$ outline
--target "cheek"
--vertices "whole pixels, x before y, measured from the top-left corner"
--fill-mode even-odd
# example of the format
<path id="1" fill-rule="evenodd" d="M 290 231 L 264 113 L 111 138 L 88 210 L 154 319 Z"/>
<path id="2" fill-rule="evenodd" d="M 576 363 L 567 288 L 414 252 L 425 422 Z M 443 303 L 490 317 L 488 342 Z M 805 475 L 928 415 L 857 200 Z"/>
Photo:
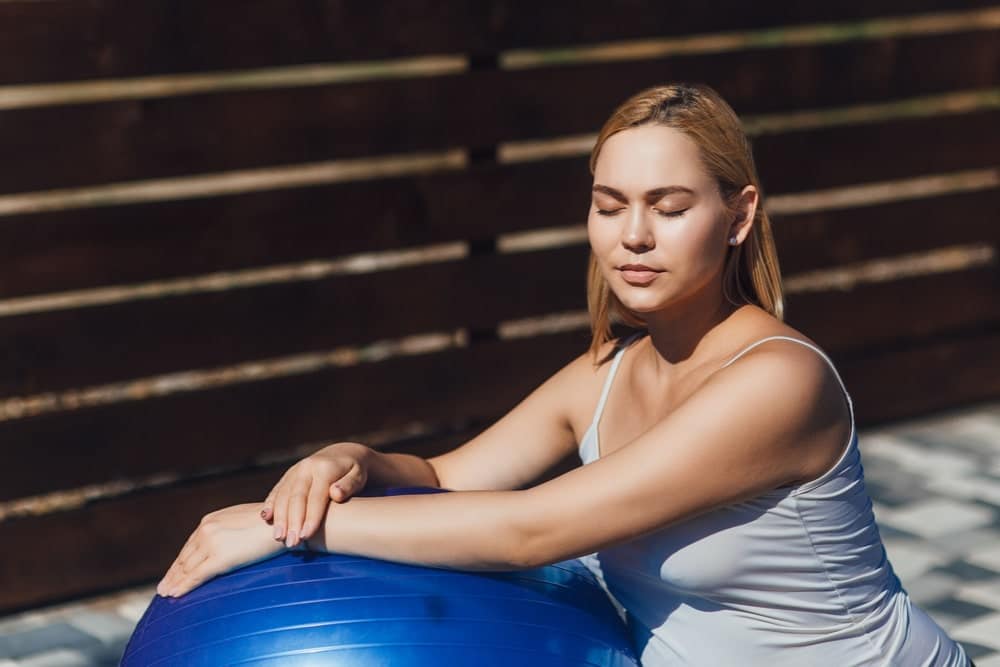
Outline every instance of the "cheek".
<path id="1" fill-rule="evenodd" d="M 681 254 L 691 263 L 701 266 L 714 264 L 725 250 L 721 236 L 718 232 L 718 225 L 710 219 L 688 220 L 688 224 L 663 232 L 662 240 Z"/>
<path id="2" fill-rule="evenodd" d="M 617 232 L 612 225 L 602 224 L 603 221 L 597 218 L 595 214 L 591 214 L 588 220 L 587 228 L 588 238 L 591 248 L 600 259 L 610 250 L 614 248 L 618 239 Z"/>

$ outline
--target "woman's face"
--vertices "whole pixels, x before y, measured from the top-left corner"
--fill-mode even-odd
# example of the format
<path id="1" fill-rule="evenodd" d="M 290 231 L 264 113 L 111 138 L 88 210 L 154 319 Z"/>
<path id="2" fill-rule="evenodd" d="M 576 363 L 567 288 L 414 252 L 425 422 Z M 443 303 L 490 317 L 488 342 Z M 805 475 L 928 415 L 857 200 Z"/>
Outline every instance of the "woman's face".
<path id="1" fill-rule="evenodd" d="M 595 166 L 592 199 L 588 220 L 588 233 L 590 244 L 604 277 L 623 305 L 636 312 L 651 312 L 694 296 L 708 288 L 723 269 L 731 226 L 716 184 L 703 170 L 695 143 L 681 132 L 665 126 L 647 125 L 618 132 L 605 141 Z M 629 270 L 628 264 L 642 264 L 653 271 Z"/>

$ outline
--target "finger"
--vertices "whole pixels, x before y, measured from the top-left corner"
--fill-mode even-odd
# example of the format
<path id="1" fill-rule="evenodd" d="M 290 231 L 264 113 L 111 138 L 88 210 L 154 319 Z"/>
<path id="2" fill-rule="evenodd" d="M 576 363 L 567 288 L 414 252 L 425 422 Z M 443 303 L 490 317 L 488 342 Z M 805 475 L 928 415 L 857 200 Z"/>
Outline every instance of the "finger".
<path id="1" fill-rule="evenodd" d="M 289 497 L 287 512 L 287 527 L 285 545 L 290 548 L 297 546 L 302 529 L 309 494 L 312 483 L 312 476 L 297 479 Z"/>
<path id="2" fill-rule="evenodd" d="M 260 513 L 262 518 L 266 521 L 270 521 L 274 516 L 274 504 L 278 489 L 285 483 L 288 476 L 291 471 L 290 467 L 281 477 L 268 494 L 265 499 Z"/>
<path id="3" fill-rule="evenodd" d="M 157 586 L 157 593 L 164 596 L 165 585 L 175 574 L 181 562 L 187 559 L 197 547 L 199 531 L 197 529 L 191 533 L 175 559 Z"/>
<path id="4" fill-rule="evenodd" d="M 180 595 L 182 590 L 189 590 L 195 586 L 190 585 L 194 572 L 207 560 L 209 555 L 206 551 L 199 551 L 192 555 L 192 557 L 182 563 L 175 570 L 174 574 L 166 584 L 167 595 L 176 596 Z"/>
<path id="5" fill-rule="evenodd" d="M 175 558 L 175 562 L 185 559 L 196 547 L 198 531 L 197 529 L 191 533 L 179 552 L 177 557 Z"/>
<path id="6" fill-rule="evenodd" d="M 156 587 L 156 593 L 161 596 L 166 597 L 170 582 L 173 580 L 175 571 L 177 567 L 177 561 L 175 560 L 168 569 L 162 578 L 158 583 Z"/>
<path id="7" fill-rule="evenodd" d="M 210 566 L 212 562 L 209 558 L 209 554 L 205 549 L 196 553 L 179 568 L 175 576 L 167 585 L 167 595 L 174 597 L 179 597 L 194 589 L 209 578 L 211 573 Z"/>
<path id="8" fill-rule="evenodd" d="M 283 482 L 277 486 L 274 493 L 273 510 L 273 536 L 275 540 L 284 540 L 286 536 L 287 516 L 288 499 L 291 492 L 291 488 L 298 474 L 299 467 L 293 466 L 295 472 L 290 469 L 287 475 L 287 479 L 283 479 Z"/>
<path id="9" fill-rule="evenodd" d="M 347 473 L 333 484 L 330 488 L 330 498 L 337 502 L 343 502 L 363 489 L 367 481 L 367 474 L 364 468 L 356 463 L 354 463 Z"/>
<path id="10" fill-rule="evenodd" d="M 300 534 L 300 539 L 308 539 L 313 536 L 321 522 L 329 503 L 329 499 L 323 484 L 314 479 L 309 491 L 305 517 Z"/>

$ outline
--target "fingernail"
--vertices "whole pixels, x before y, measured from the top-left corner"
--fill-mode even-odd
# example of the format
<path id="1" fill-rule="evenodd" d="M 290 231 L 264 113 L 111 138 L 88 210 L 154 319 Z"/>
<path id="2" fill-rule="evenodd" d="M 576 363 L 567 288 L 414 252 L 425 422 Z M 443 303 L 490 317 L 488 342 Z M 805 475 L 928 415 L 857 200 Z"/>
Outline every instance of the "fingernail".
<path id="1" fill-rule="evenodd" d="M 267 512 L 268 512 L 267 508 L 265 508 L 261 510 L 260 515 L 261 517 L 266 519 L 267 517 Z"/>
<path id="2" fill-rule="evenodd" d="M 287 537 L 286 542 L 286 547 L 290 548 L 294 546 L 296 542 L 297 534 L 295 530 L 290 530 Z"/>
<path id="3" fill-rule="evenodd" d="M 276 540 L 281 538 L 281 526 L 275 524 L 274 528 L 273 535 Z"/>

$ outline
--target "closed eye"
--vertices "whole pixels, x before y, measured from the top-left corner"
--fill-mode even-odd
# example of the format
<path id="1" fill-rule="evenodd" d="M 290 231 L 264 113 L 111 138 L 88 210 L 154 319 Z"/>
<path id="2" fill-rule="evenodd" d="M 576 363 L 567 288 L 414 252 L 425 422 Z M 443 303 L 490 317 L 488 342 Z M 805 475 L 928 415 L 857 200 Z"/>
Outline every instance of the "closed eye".
<path id="1" fill-rule="evenodd" d="M 689 209 L 678 210 L 680 211 L 667 212 L 657 209 L 653 209 L 663 217 L 679 217 Z M 605 210 L 601 209 L 596 209 L 596 211 L 599 215 L 608 216 L 612 216 L 624 209 Z"/>

